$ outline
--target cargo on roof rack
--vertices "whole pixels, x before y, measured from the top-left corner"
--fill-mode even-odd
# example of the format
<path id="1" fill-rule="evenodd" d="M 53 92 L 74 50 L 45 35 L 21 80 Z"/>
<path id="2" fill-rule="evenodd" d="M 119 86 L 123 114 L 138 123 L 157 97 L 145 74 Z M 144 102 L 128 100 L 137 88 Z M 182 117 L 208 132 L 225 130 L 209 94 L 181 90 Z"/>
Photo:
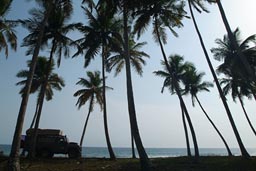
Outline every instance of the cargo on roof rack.
<path id="1" fill-rule="evenodd" d="M 57 129 L 38 129 L 37 132 L 38 135 L 63 135 L 63 132 L 61 130 Z M 28 129 L 26 132 L 27 135 L 29 135 L 33 134 L 34 130 L 35 129 Z"/>

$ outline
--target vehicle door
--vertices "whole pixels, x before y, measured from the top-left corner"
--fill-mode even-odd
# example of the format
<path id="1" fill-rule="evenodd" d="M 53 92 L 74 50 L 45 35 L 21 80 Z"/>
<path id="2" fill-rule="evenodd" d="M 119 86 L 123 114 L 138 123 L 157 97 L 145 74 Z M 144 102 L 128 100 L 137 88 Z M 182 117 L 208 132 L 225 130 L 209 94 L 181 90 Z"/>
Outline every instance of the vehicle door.
<path id="1" fill-rule="evenodd" d="M 57 137 L 55 140 L 55 153 L 66 153 L 66 149 L 67 143 L 65 137 Z"/>

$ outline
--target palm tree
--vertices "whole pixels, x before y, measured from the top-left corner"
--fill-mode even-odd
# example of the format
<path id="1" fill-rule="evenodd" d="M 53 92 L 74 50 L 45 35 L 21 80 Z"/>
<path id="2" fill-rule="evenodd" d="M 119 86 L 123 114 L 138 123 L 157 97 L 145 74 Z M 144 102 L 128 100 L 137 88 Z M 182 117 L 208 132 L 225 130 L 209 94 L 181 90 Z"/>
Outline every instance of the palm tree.
<path id="1" fill-rule="evenodd" d="M 172 0 L 164 0 L 156 1 L 152 0 L 154 1 L 149 1 L 145 3 L 141 9 L 135 12 L 137 18 L 135 24 L 134 28 L 134 32 L 137 33 L 138 37 L 142 36 L 141 35 L 146 29 L 151 22 L 152 19 L 153 21 L 153 30 L 152 35 L 154 36 L 154 40 L 161 45 L 162 43 L 166 44 L 167 42 L 167 35 L 165 31 L 165 27 L 167 27 L 173 34 L 173 35 L 177 37 L 178 35 L 173 28 L 176 27 L 181 28 L 183 25 L 181 21 L 186 14 L 184 10 L 184 1 L 176 2 L 178 1 Z"/>
<path id="2" fill-rule="evenodd" d="M 208 11 L 204 8 L 203 3 L 203 1 L 200 1 L 188 0 L 189 8 L 194 26 L 195 28 L 203 51 L 208 65 L 212 74 L 215 83 L 221 98 L 223 104 L 227 114 L 229 120 L 234 133 L 238 143 L 240 149 L 243 156 L 248 157 L 249 157 L 249 155 L 244 146 L 238 131 L 236 125 L 234 121 L 230 110 L 225 97 L 223 93 L 219 82 L 215 72 L 209 56 L 207 51 L 201 34 L 194 16 L 194 13 L 192 7 L 193 7 L 200 12 L 201 12 L 200 8 L 201 9 L 204 11 Z M 206 2 L 214 2 L 210 0 Z"/>
<path id="3" fill-rule="evenodd" d="M 129 40 L 130 55 L 131 61 L 131 65 L 134 69 L 138 75 L 142 76 L 143 72 L 142 68 L 144 64 L 145 66 L 146 64 L 146 62 L 144 58 L 149 58 L 150 56 L 146 53 L 144 51 L 140 51 L 141 48 L 147 44 L 146 42 L 142 42 L 138 43 L 134 40 L 134 36 L 132 35 L 130 35 Z M 111 56 L 109 56 L 106 60 L 106 67 L 108 72 L 111 72 L 114 68 L 115 72 L 114 75 L 117 76 L 122 70 L 124 66 L 125 62 L 124 54 L 124 50 L 122 46 L 120 47 L 116 46 L 111 49 L 110 50 L 115 54 Z M 118 41 L 114 43 L 117 44 L 123 44 L 123 41 L 121 42 Z"/>
<path id="4" fill-rule="evenodd" d="M 76 52 L 75 56 L 84 52 L 85 50 L 85 62 L 84 67 L 87 67 L 91 61 L 99 52 L 101 48 L 102 65 L 103 91 L 103 111 L 104 127 L 107 145 L 109 153 L 111 159 L 115 159 L 116 158 L 111 144 L 108 130 L 107 117 L 106 97 L 105 88 L 106 83 L 105 82 L 105 58 L 106 60 L 108 54 L 107 50 L 113 38 L 112 37 L 117 33 L 115 33 L 120 27 L 119 20 L 114 19 L 111 14 L 110 16 L 104 7 L 102 8 L 95 8 L 96 14 L 97 16 L 95 17 L 92 12 L 88 9 L 87 8 L 83 8 L 87 17 L 88 17 L 89 21 L 88 25 L 87 26 L 79 27 L 80 31 L 86 35 L 81 39 L 77 41 L 80 45 L 81 47 L 77 53 Z"/>
<path id="5" fill-rule="evenodd" d="M 177 55 L 173 55 L 169 56 L 168 65 L 168 66 L 170 66 L 169 70 L 164 60 L 161 64 L 164 68 L 164 70 L 155 71 L 154 74 L 161 77 L 165 78 L 162 89 L 162 93 L 167 86 L 172 94 L 176 93 L 177 94 L 180 101 L 181 107 L 182 112 L 184 112 L 188 122 L 192 136 L 193 141 L 194 145 L 195 155 L 196 158 L 199 157 L 199 153 L 196 136 L 193 126 L 192 122 L 189 115 L 183 99 L 182 97 L 180 84 L 179 83 L 182 79 L 186 70 L 186 68 L 191 67 L 192 64 L 188 62 L 183 63 L 184 60 L 182 56 L 175 54 Z M 184 128 L 186 131 L 185 125 L 184 123 Z"/>
<path id="6" fill-rule="evenodd" d="M 181 1 L 178 3 L 174 0 L 162 0 L 160 1 L 150 1 L 144 5 L 146 6 L 142 8 L 143 9 L 136 12 L 137 18 L 134 28 L 134 32 L 137 33 L 138 37 L 145 31 L 151 20 L 152 17 L 153 19 L 153 35 L 155 40 L 160 46 L 164 61 L 168 69 L 169 70 L 170 70 L 170 66 L 168 65 L 168 61 L 164 48 L 163 44 L 167 44 L 167 35 L 165 31 L 165 27 L 169 28 L 173 35 L 177 37 L 178 35 L 173 29 L 173 27 L 179 27 L 183 26 L 181 21 L 185 15 L 186 14 L 184 10 L 184 3 L 185 2 Z"/>
<path id="7" fill-rule="evenodd" d="M 118 32 L 120 28 L 120 20 L 113 18 L 112 14 L 109 13 L 103 5 L 100 7 L 95 9 L 96 16 L 93 15 L 92 11 L 86 8 L 83 8 L 88 19 L 88 25 L 86 26 L 79 27 L 80 31 L 86 35 L 77 41 L 81 47 L 75 55 L 75 56 L 82 53 L 85 51 L 84 59 L 85 57 L 85 63 L 84 67 L 87 67 L 92 59 L 94 59 L 97 54 L 101 51 L 102 63 L 102 69 L 103 87 L 106 85 L 105 80 L 105 61 L 108 55 L 108 49 L 112 41 L 113 37 L 118 36 Z M 106 97 L 105 88 L 103 88 L 103 108 L 104 127 L 107 145 L 109 153 L 111 160 L 116 158 L 111 144 L 108 129 L 107 118 L 107 114 Z"/>
<path id="8" fill-rule="evenodd" d="M 231 90 L 234 102 L 236 98 L 238 98 L 247 120 L 251 128 L 256 136 L 256 132 L 250 120 L 246 111 L 243 103 L 242 96 L 246 96 L 250 99 L 252 95 L 255 96 L 254 86 L 255 82 L 248 78 L 247 72 L 245 68 L 240 59 L 231 42 L 231 41 L 227 35 L 224 35 L 223 40 L 219 39 L 215 39 L 218 46 L 217 48 L 212 48 L 211 50 L 214 55 L 214 58 L 219 61 L 224 61 L 217 69 L 217 74 L 223 74 L 227 77 L 220 80 L 220 84 L 224 85 L 223 91 L 226 96 Z M 252 35 L 247 38 L 243 41 L 240 37 L 240 30 L 237 28 L 232 34 L 241 52 L 250 62 L 251 68 L 255 67 L 256 48 L 255 44 L 256 42 L 256 35 Z M 253 47 L 249 46 L 254 43 Z"/>
<path id="9" fill-rule="evenodd" d="M 99 0 L 99 4 L 105 3 L 106 1 L 109 13 L 115 14 L 116 13 L 122 14 L 123 28 L 123 39 L 124 41 L 123 46 L 125 59 L 126 79 L 127 93 L 128 109 L 131 128 L 134 139 L 138 152 L 140 159 L 141 168 L 143 171 L 147 171 L 151 170 L 151 163 L 148 157 L 142 142 L 139 131 L 137 122 L 135 105 L 134 98 L 132 82 L 131 75 L 131 65 L 129 47 L 130 22 L 130 17 L 132 17 L 132 13 L 136 10 L 134 9 L 141 7 L 142 1 L 129 0 L 120 0 L 116 1 L 108 0 Z"/>
<path id="10" fill-rule="evenodd" d="M 120 7 L 122 13 L 123 19 L 123 38 L 124 42 L 123 45 L 125 61 L 126 77 L 127 94 L 128 108 L 130 123 L 132 132 L 137 149 L 139 155 L 141 167 L 142 171 L 150 171 L 152 166 L 144 147 L 140 136 L 136 115 L 136 111 L 135 106 L 133 88 L 132 84 L 131 71 L 131 61 L 129 43 L 129 34 L 130 34 L 128 21 L 132 11 L 140 4 L 140 1 L 124 0 L 118 1 L 119 4 L 116 5 Z"/>
<path id="11" fill-rule="evenodd" d="M 39 36 L 37 37 L 35 42 L 36 42 L 33 53 L 32 58 L 31 65 L 29 70 L 29 74 L 25 87 L 24 95 L 22 99 L 17 120 L 14 134 L 12 144 L 10 155 L 8 162 L 8 169 L 11 171 L 15 171 L 20 170 L 19 153 L 20 148 L 21 134 L 25 116 L 31 87 L 32 83 L 33 76 L 35 71 L 37 59 L 39 52 L 42 40 L 44 34 L 44 30 L 48 20 L 49 16 L 54 4 L 48 1 L 38 1 L 40 5 L 42 2 L 43 6 L 42 8 L 44 14 L 43 18 L 39 18 L 38 21 L 39 19 L 41 23 L 42 24 L 37 27 L 39 32 Z"/>
<path id="12" fill-rule="evenodd" d="M 15 25 L 16 24 L 12 21 L 8 20 L 5 19 L 5 16 L 7 13 L 9 11 L 12 0 L 2 0 L 0 3 L 0 50 L 1 52 L 3 48 L 4 49 L 6 58 L 7 58 L 9 53 L 8 48 L 8 43 L 12 49 L 16 51 L 17 45 L 17 38 L 13 29 Z"/>
<path id="13" fill-rule="evenodd" d="M 24 121 L 26 110 L 30 92 L 32 81 L 34 73 L 36 67 L 37 59 L 39 52 L 44 33 L 51 11 L 55 8 L 55 9 L 62 6 L 63 7 L 68 7 L 72 6 L 70 0 L 63 0 L 47 1 L 43 1 L 39 0 L 37 1 L 41 6 L 42 11 L 43 15 L 44 13 L 43 18 L 36 18 L 42 23 L 37 27 L 39 32 L 39 33 L 35 40 L 35 45 L 33 51 L 32 59 L 31 64 L 29 71 L 29 75 L 25 86 L 24 97 L 23 95 L 22 99 L 17 120 L 14 134 L 12 144 L 12 146 L 8 163 L 8 169 L 11 171 L 20 171 L 19 152 L 20 148 L 20 144 L 22 129 Z"/>
<path id="14" fill-rule="evenodd" d="M 94 104 L 97 103 L 98 103 L 101 109 L 103 108 L 103 99 L 102 95 L 103 87 L 102 82 L 103 84 L 103 79 L 100 78 L 100 72 L 98 71 L 93 72 L 89 71 L 86 73 L 88 78 L 80 78 L 78 82 L 75 84 L 83 86 L 84 88 L 75 92 L 74 95 L 75 97 L 79 97 L 78 98 L 76 105 L 78 106 L 78 110 L 79 109 L 89 101 L 89 108 L 82 134 L 80 142 L 80 146 L 82 146 L 85 132 L 87 127 L 88 122 L 90 115 L 94 108 Z"/>
<path id="15" fill-rule="evenodd" d="M 142 67 L 144 65 L 146 65 L 146 61 L 143 59 L 144 57 L 149 58 L 149 55 L 144 52 L 145 51 L 140 51 L 141 48 L 145 45 L 146 45 L 146 42 L 136 43 L 133 37 L 133 35 L 130 35 L 129 42 L 130 54 L 131 60 L 131 64 L 134 69 L 138 75 L 139 74 L 141 77 L 143 72 Z M 125 64 L 125 60 L 124 51 L 123 47 L 115 46 L 116 47 L 111 49 L 114 53 L 114 55 L 107 58 L 106 63 L 106 68 L 108 72 L 111 72 L 114 68 L 115 70 L 115 76 L 117 76 L 122 70 Z M 134 146 L 134 139 L 131 130 L 131 134 L 132 154 L 132 158 L 136 158 Z M 118 41 L 114 44 L 123 44 L 123 41 L 121 42 Z"/>
<path id="16" fill-rule="evenodd" d="M 227 32 L 228 36 L 230 40 L 231 45 L 235 50 L 236 48 L 237 56 L 241 61 L 245 68 L 247 73 L 250 78 L 251 79 L 255 82 L 256 82 L 256 78 L 255 73 L 249 63 L 249 62 L 242 52 L 242 51 L 239 47 L 235 38 L 234 34 L 233 34 L 228 21 L 226 16 L 225 13 L 224 9 L 220 0 L 216 0 L 216 2 L 218 6 L 221 16 Z"/>
<path id="17" fill-rule="evenodd" d="M 51 40 L 50 42 L 51 46 L 50 55 L 48 63 L 49 63 L 48 66 L 51 67 L 51 64 L 53 60 L 54 55 L 58 56 L 57 57 L 57 61 L 58 67 L 60 66 L 62 55 L 66 56 L 64 57 L 69 57 L 70 51 L 70 47 L 73 46 L 77 47 L 73 40 L 66 36 L 71 31 L 72 31 L 77 27 L 81 25 L 80 23 L 72 24 L 67 24 L 67 22 L 70 18 L 70 14 L 69 10 L 59 9 L 52 14 L 51 13 L 51 17 L 48 22 L 49 23 L 45 29 L 45 34 L 42 41 L 43 47 L 45 46 L 49 46 L 49 40 Z M 34 45 L 34 37 L 36 37 L 38 33 L 37 29 L 33 27 L 34 22 L 30 21 L 32 20 L 26 20 L 28 21 L 23 21 L 23 25 L 27 28 L 32 28 L 30 32 L 31 32 L 31 34 L 25 38 L 24 43 L 23 41 L 23 46 L 30 46 L 30 47 L 27 53 L 30 54 L 30 50 L 32 50 Z M 31 129 L 35 121 L 35 117 L 34 116 L 31 126 Z M 40 12 L 38 15 L 40 16 Z"/>
<path id="18" fill-rule="evenodd" d="M 223 85 L 223 91 L 226 96 L 229 92 L 231 92 L 233 101 L 236 102 L 236 98 L 238 98 L 241 106 L 242 108 L 248 123 L 254 134 L 256 135 L 256 131 L 251 122 L 244 106 L 243 100 L 243 96 L 245 96 L 249 98 L 251 98 L 251 94 L 249 90 L 248 92 L 248 86 L 249 84 L 240 79 L 232 77 L 227 77 L 229 78 L 224 78 L 220 79 L 220 84 Z"/>
<path id="19" fill-rule="evenodd" d="M 223 61 L 223 63 L 218 67 L 217 72 L 218 74 L 222 73 L 228 77 L 237 77 L 242 80 L 248 84 L 242 84 L 248 88 L 247 92 L 248 91 L 250 91 L 253 96 L 255 96 L 254 86 L 255 82 L 250 79 L 248 79 L 248 75 L 246 69 L 242 63 L 240 59 L 237 52 L 232 45 L 231 41 L 227 35 L 224 35 L 223 39 L 216 39 L 215 43 L 219 46 L 216 48 L 212 48 L 211 51 L 214 55 L 214 58 L 219 61 Z M 244 40 L 242 40 L 240 35 L 240 31 L 238 28 L 233 32 L 233 36 L 235 39 L 236 43 L 239 47 L 240 50 L 244 56 L 250 63 L 251 68 L 255 68 L 253 67 L 256 66 L 255 60 L 256 54 L 256 34 L 252 35 L 248 37 Z"/>
<path id="20" fill-rule="evenodd" d="M 70 14 L 72 10 L 72 7 L 67 7 L 63 6 L 65 7 L 58 8 L 51 12 L 51 18 L 49 18 L 48 23 L 48 24 L 45 28 L 45 32 L 42 41 L 42 48 L 47 47 L 48 44 L 49 46 L 49 42 L 51 39 L 51 48 L 48 67 L 48 71 L 50 71 L 51 64 L 53 60 L 53 56 L 55 53 L 58 57 L 58 66 L 60 65 L 62 54 L 64 54 L 66 58 L 67 57 L 69 56 L 69 48 L 71 45 L 75 45 L 71 39 L 66 36 L 69 31 L 74 29 L 75 27 L 76 26 L 81 24 L 66 24 L 66 23 L 70 18 Z M 38 35 L 38 32 L 37 27 L 33 27 L 34 24 L 38 25 L 41 23 L 32 22 L 29 20 L 25 21 L 23 21 L 23 25 L 27 27 L 30 31 L 32 33 L 28 35 L 24 40 L 23 46 L 29 46 L 29 48 L 27 54 L 28 54 L 32 53 L 34 45 L 35 45 L 35 37 L 39 36 Z M 29 153 L 31 157 L 34 157 L 35 152 L 35 148 L 37 135 L 37 131 L 39 124 L 39 120 L 41 113 L 42 108 L 43 104 L 44 94 L 43 92 L 40 100 L 39 100 L 41 104 L 38 105 L 38 118 L 35 123 L 34 136 L 33 136 L 31 153 Z M 42 87 L 42 92 L 46 91 L 47 86 L 46 82 Z M 49 76 L 50 73 L 46 73 L 46 77 L 50 77 Z M 43 15 L 39 13 L 37 15 L 43 17 Z"/>
<path id="21" fill-rule="evenodd" d="M 181 21 L 184 16 L 185 16 L 184 5 L 183 1 L 178 2 L 174 0 L 169 1 L 165 0 L 160 0 L 162 1 L 144 1 L 143 7 L 138 12 L 137 10 L 136 15 L 138 18 L 134 27 L 134 31 L 138 34 L 138 38 L 142 32 L 146 30 L 146 28 L 150 22 L 151 18 L 153 18 L 153 26 L 154 24 L 153 31 L 154 39 L 160 46 L 164 61 L 165 64 L 169 73 L 173 76 L 173 80 L 175 80 L 174 76 L 171 73 L 171 69 L 168 63 L 167 57 L 164 50 L 163 43 L 165 44 L 167 39 L 164 27 L 168 27 L 175 37 L 177 34 L 173 29 L 173 27 L 181 27 L 182 25 Z M 178 88 L 178 86 L 175 82 L 175 88 L 182 105 L 184 107 L 184 111 L 187 118 L 189 120 L 188 111 L 187 111 L 184 103 Z M 195 147 L 195 155 L 199 157 L 199 153 L 196 140 L 195 135 L 193 128 L 191 128 L 193 140 Z M 191 122 L 189 121 L 189 125 L 192 126 Z"/>
<path id="22" fill-rule="evenodd" d="M 192 99 L 192 105 L 195 106 L 195 99 L 199 105 L 201 109 L 204 113 L 207 118 L 218 134 L 223 142 L 227 150 L 229 156 L 232 156 L 231 150 L 230 149 L 224 138 L 216 126 L 207 113 L 203 107 L 197 95 L 198 93 L 202 91 L 206 91 L 209 92 L 209 87 L 213 87 L 213 84 L 209 82 L 203 81 L 202 83 L 202 79 L 205 74 L 204 72 L 197 73 L 196 69 L 193 65 L 192 67 L 187 68 L 186 72 L 182 80 L 182 81 L 184 85 L 184 94 L 190 94 Z"/>

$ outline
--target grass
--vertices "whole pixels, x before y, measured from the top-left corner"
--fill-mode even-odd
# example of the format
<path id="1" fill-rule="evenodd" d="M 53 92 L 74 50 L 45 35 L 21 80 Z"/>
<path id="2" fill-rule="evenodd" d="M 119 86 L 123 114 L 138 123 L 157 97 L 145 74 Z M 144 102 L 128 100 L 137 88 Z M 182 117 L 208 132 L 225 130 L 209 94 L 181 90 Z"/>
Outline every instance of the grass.
<path id="1" fill-rule="evenodd" d="M 95 159 L 91 158 L 83 158 L 78 160 L 74 160 L 66 158 L 40 159 L 30 160 L 22 157 L 21 161 L 21 171 L 103 171 L 140 171 L 140 165 L 138 159 L 119 159 L 112 161 L 108 159 L 100 158 Z M 216 156 L 212 157 L 211 156 L 207 157 L 200 157 L 197 161 L 192 158 L 184 157 L 162 158 L 151 159 L 153 171 L 256 171 L 256 158 L 254 157 L 250 159 L 245 159 L 241 157 L 224 157 Z M 0 157 L 0 171 L 7 171 L 6 167 L 7 163 L 8 157 Z"/>

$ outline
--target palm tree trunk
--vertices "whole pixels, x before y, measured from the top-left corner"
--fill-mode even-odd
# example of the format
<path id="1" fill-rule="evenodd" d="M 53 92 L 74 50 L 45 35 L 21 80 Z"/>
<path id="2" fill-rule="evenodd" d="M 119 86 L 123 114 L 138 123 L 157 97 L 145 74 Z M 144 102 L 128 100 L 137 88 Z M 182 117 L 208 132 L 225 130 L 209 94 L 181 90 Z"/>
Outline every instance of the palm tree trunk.
<path id="1" fill-rule="evenodd" d="M 37 115 L 39 106 L 39 102 L 37 102 L 36 109 L 34 114 L 33 119 L 30 126 L 30 128 L 31 130 L 34 126 Z"/>
<path id="2" fill-rule="evenodd" d="M 244 113 L 248 123 L 249 123 L 250 127 L 255 135 L 256 137 L 256 132 L 252 124 L 246 111 L 242 100 L 240 95 L 239 94 L 238 98 Z"/>
<path id="3" fill-rule="evenodd" d="M 39 97 L 39 106 L 36 119 L 35 125 L 33 133 L 32 144 L 31 149 L 29 153 L 29 157 L 34 158 L 36 153 L 36 144 L 38 133 L 39 124 L 41 116 L 43 106 L 45 95 L 45 94 L 47 87 L 49 77 L 51 70 L 51 66 L 52 66 L 54 51 L 55 53 L 56 43 L 55 45 L 56 40 L 54 39 L 52 42 L 52 46 L 50 54 L 50 57 L 47 65 L 47 69 L 45 77 L 45 80 L 42 86 Z"/>
<path id="4" fill-rule="evenodd" d="M 231 150 L 230 149 L 226 141 L 216 126 L 209 116 L 204 109 L 199 100 L 197 96 L 195 96 L 196 99 L 200 107 L 209 121 L 216 131 L 222 140 L 227 150 L 228 154 L 228 156 L 232 156 Z"/>
<path id="5" fill-rule="evenodd" d="M 41 88 L 39 98 L 39 106 L 37 115 L 34 129 L 32 134 L 32 138 L 31 147 L 29 150 L 28 157 L 33 158 L 35 158 L 36 152 L 36 144 L 38 132 L 39 124 L 41 116 L 44 100 L 46 87 L 46 86 L 43 85 L 46 83 L 44 83 Z"/>
<path id="6" fill-rule="evenodd" d="M 183 109 L 189 125 L 191 131 L 194 147 L 195 152 L 195 156 L 196 158 L 199 157 L 199 151 L 196 136 L 193 126 L 192 122 L 189 115 L 186 107 L 181 94 L 179 88 L 177 84 L 177 80 L 175 75 L 171 72 L 171 69 L 168 63 L 168 62 L 164 49 L 162 42 L 160 38 L 159 32 L 158 29 L 158 23 L 156 17 L 155 19 L 155 23 L 156 31 L 157 35 L 161 50 L 164 60 L 166 67 L 168 71 L 171 75 L 173 80 L 174 80 L 174 84 L 175 90 L 177 94 L 180 101 L 181 105 Z"/>
<path id="7" fill-rule="evenodd" d="M 103 44 L 102 49 L 102 71 L 103 87 L 103 111 L 104 127 L 105 133 L 107 145 L 110 157 L 113 160 L 117 159 L 116 158 L 111 144 L 108 130 L 107 118 L 107 114 L 106 97 L 106 87 L 105 70 L 105 62 L 106 56 L 105 47 Z"/>
<path id="8" fill-rule="evenodd" d="M 136 115 L 135 105 L 134 100 L 132 83 L 131 74 L 130 61 L 128 33 L 128 12 L 127 1 L 125 1 L 123 7 L 123 12 L 124 32 L 124 46 L 125 56 L 126 76 L 127 91 L 128 107 L 129 115 L 131 128 L 140 159 L 140 162 L 142 171 L 150 171 L 151 169 L 151 163 L 143 146 L 140 135 L 137 122 Z"/>
<path id="9" fill-rule="evenodd" d="M 180 105 L 182 112 L 182 119 L 184 128 L 186 141 L 187 150 L 187 154 L 190 158 L 192 156 L 191 153 L 190 144 L 189 139 L 188 132 L 186 124 L 185 116 L 184 111 L 181 104 Z"/>
<path id="10" fill-rule="evenodd" d="M 249 153 L 246 150 L 244 146 L 238 131 L 237 129 L 231 113 L 227 103 L 225 97 L 223 93 L 217 77 L 214 70 L 211 62 L 207 51 L 204 44 L 202 37 L 197 25 L 193 12 L 191 4 L 191 0 L 188 0 L 189 4 L 189 6 L 193 22 L 197 33 L 200 41 L 200 43 L 206 58 L 208 64 L 213 77 L 217 87 L 219 93 L 223 104 L 224 106 L 229 120 L 235 135 L 240 149 L 242 154 L 242 156 L 246 157 L 250 157 Z"/>
<path id="11" fill-rule="evenodd" d="M 196 136 L 192 122 L 188 113 L 188 111 L 186 107 L 182 97 L 180 93 L 181 92 L 177 92 L 179 99 L 181 103 L 182 107 L 184 111 L 184 113 L 187 119 L 190 129 L 191 133 L 194 146 L 195 154 L 195 158 L 198 158 L 199 156 L 199 151 L 197 141 Z"/>
<path id="12" fill-rule="evenodd" d="M 132 154 L 132 158 L 135 159 L 136 157 L 134 143 L 134 138 L 132 133 L 132 129 L 131 131 L 131 140 Z"/>
<path id="13" fill-rule="evenodd" d="M 216 0 L 221 16 L 227 32 L 228 34 L 229 39 L 231 40 L 231 44 L 237 51 L 238 56 L 241 61 L 245 67 L 245 68 L 247 72 L 251 77 L 254 81 L 256 81 L 255 74 L 252 69 L 247 59 L 242 52 L 238 45 L 236 39 L 235 41 L 235 37 L 231 30 L 230 26 L 226 17 L 225 12 L 222 5 L 220 0 Z"/>
<path id="14" fill-rule="evenodd" d="M 82 147 L 85 133 L 88 123 L 89 118 L 91 113 L 93 102 L 93 97 L 92 97 L 89 105 L 89 109 L 86 119 L 83 130 L 80 141 L 80 147 Z"/>
<path id="15" fill-rule="evenodd" d="M 40 30 L 36 45 L 33 53 L 31 65 L 29 71 L 29 75 L 25 86 L 25 90 L 24 95 L 22 99 L 17 120 L 16 125 L 16 126 L 13 138 L 11 150 L 8 162 L 8 170 L 11 171 L 20 171 L 20 166 L 19 155 L 20 147 L 21 135 L 27 107 L 30 91 L 33 77 L 36 65 L 39 52 L 44 32 L 45 26 L 48 20 L 51 9 L 49 9 L 45 11 L 45 13 L 44 18 L 40 27 Z"/>

